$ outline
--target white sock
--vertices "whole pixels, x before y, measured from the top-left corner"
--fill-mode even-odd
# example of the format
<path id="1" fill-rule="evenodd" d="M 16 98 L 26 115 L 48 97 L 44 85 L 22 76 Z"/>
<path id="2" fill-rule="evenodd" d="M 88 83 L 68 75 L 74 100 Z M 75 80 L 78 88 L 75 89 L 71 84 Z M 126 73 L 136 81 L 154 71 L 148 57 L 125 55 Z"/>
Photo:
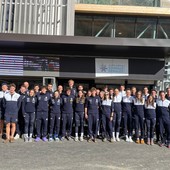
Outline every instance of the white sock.
<path id="1" fill-rule="evenodd" d="M 111 133 L 113 134 L 113 138 L 115 138 L 115 132 Z"/>
<path id="2" fill-rule="evenodd" d="M 85 136 L 84 135 L 84 133 L 81 133 L 81 137 Z"/>
<path id="3" fill-rule="evenodd" d="M 130 135 L 129 137 L 130 141 L 132 138 Z"/>
<path id="4" fill-rule="evenodd" d="M 28 134 L 24 134 L 24 137 L 27 138 L 28 138 Z"/>
<path id="5" fill-rule="evenodd" d="M 98 130 L 97 135 L 99 136 L 100 135 Z"/>
<path id="6" fill-rule="evenodd" d="M 126 139 L 128 139 L 128 136 L 126 134 Z"/>
<path id="7" fill-rule="evenodd" d="M 78 133 L 75 133 L 75 137 L 78 137 Z"/>
<path id="8" fill-rule="evenodd" d="M 30 133 L 30 137 L 32 138 L 32 133 Z"/>
<path id="9" fill-rule="evenodd" d="M 116 138 L 119 138 L 119 132 L 116 133 Z"/>

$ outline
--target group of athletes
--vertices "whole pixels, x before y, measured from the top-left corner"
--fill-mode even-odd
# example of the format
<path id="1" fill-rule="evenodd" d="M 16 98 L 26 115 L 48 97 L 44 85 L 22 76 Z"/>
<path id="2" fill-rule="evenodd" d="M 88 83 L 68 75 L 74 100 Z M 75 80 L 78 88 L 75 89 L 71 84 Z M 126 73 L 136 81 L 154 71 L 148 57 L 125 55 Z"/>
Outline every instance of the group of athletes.
<path id="1" fill-rule="evenodd" d="M 74 123 L 74 141 L 84 141 L 84 122 L 88 121 L 88 127 L 87 142 L 96 142 L 99 135 L 101 134 L 103 143 L 107 140 L 111 142 L 120 142 L 120 136 L 124 136 L 126 142 L 131 142 L 135 141 L 138 144 L 143 144 L 154 145 L 154 139 L 158 142 L 161 147 L 166 146 L 170 149 L 170 88 L 167 88 L 167 92 L 161 91 L 157 95 L 157 91 L 153 89 L 149 92 L 148 88 L 144 87 L 142 91 L 137 91 L 136 87 L 128 88 L 125 91 L 125 86 L 121 84 L 120 88 L 108 88 L 107 86 L 103 89 L 97 89 L 93 87 L 89 90 L 85 92 L 82 85 L 80 83 L 76 89 L 74 86 L 74 80 L 68 80 L 68 87 L 64 91 L 61 85 L 58 86 L 56 91 L 53 92 L 53 88 L 52 84 L 49 84 L 40 88 L 38 84 L 34 85 L 34 89 L 29 89 L 29 82 L 24 82 L 17 93 L 15 84 L 6 85 L 8 84 L 2 82 L 2 91 L 0 91 L 0 132 L 1 138 L 5 135 L 4 143 L 12 142 L 22 136 L 25 142 L 38 142 L 42 139 L 44 142 L 51 141 L 73 140 L 72 133 L 73 125 Z"/>

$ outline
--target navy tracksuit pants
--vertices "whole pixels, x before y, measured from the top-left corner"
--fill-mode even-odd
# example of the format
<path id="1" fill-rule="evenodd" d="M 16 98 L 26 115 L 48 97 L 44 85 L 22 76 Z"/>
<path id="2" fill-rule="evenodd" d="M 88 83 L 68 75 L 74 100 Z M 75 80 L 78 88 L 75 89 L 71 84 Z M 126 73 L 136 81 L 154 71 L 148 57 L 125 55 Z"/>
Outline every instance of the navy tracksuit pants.
<path id="1" fill-rule="evenodd" d="M 105 138 L 107 137 L 107 131 L 109 133 L 109 137 L 112 138 L 113 137 L 113 133 L 111 132 L 113 132 L 112 123 L 110 120 L 110 114 L 105 115 L 107 114 L 102 114 L 102 128 L 103 126 L 102 133 L 102 137 Z"/>
<path id="2" fill-rule="evenodd" d="M 134 118 L 135 116 L 135 134 L 136 138 L 139 138 L 139 127 L 141 131 L 141 138 L 144 138 L 144 112 L 141 112 L 137 114 L 135 112 Z"/>
<path id="3" fill-rule="evenodd" d="M 48 121 L 48 112 L 37 112 L 36 122 L 37 136 L 38 137 L 42 137 L 40 136 L 45 137 L 47 136 Z M 42 134 L 41 132 L 42 129 Z"/>
<path id="4" fill-rule="evenodd" d="M 154 137 L 154 133 L 156 121 L 156 118 L 147 118 L 146 116 L 145 122 L 146 120 L 147 132 L 147 138 L 153 138 Z"/>
<path id="5" fill-rule="evenodd" d="M 123 112 L 124 127 L 124 134 L 127 135 L 132 136 L 132 117 L 131 112 L 127 111 L 125 112 Z"/>
<path id="6" fill-rule="evenodd" d="M 35 119 L 35 112 L 31 113 L 25 113 L 24 116 L 24 133 L 26 134 L 30 133 L 28 134 L 33 134 L 34 123 Z"/>
<path id="7" fill-rule="evenodd" d="M 67 133 L 68 138 L 70 135 L 71 137 L 72 129 L 73 117 L 73 113 L 65 113 L 63 114 L 62 115 L 62 136 L 65 137 L 66 135 L 66 131 Z"/>
<path id="8" fill-rule="evenodd" d="M 60 123 L 61 119 L 59 118 L 61 118 L 61 114 L 59 113 L 50 113 L 50 135 L 54 134 L 55 135 L 59 135 L 60 129 Z"/>
<path id="9" fill-rule="evenodd" d="M 165 143 L 166 139 L 167 139 L 167 144 L 170 144 L 170 120 L 169 115 L 161 115 L 163 116 L 159 117 L 159 122 L 160 132 L 161 142 L 164 143 Z M 166 132 L 167 136 L 167 137 L 165 140 L 164 136 L 164 132 Z"/>
<path id="10" fill-rule="evenodd" d="M 117 112 L 115 109 L 113 117 L 113 132 L 119 132 L 120 130 L 121 116 L 122 115 L 121 112 Z"/>
<path id="11" fill-rule="evenodd" d="M 99 118 L 99 114 L 97 113 L 91 113 L 89 114 L 88 115 L 88 131 L 90 138 L 94 137 L 95 139 L 97 136 L 98 128 Z"/>
<path id="12" fill-rule="evenodd" d="M 80 127 L 80 132 L 83 133 L 84 133 L 84 112 L 75 112 L 75 133 L 78 133 L 78 127 Z"/>

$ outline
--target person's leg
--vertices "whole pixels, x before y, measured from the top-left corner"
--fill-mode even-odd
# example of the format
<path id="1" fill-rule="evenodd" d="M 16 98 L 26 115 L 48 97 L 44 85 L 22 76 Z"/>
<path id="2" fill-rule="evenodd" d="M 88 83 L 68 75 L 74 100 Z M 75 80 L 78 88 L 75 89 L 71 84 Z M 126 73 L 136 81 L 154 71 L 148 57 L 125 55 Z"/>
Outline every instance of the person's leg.
<path id="1" fill-rule="evenodd" d="M 150 140 L 151 136 L 150 131 L 151 133 L 151 120 L 146 118 L 145 122 L 146 120 L 147 133 L 147 144 L 150 145 Z"/>
<path id="2" fill-rule="evenodd" d="M 10 123 L 8 123 L 10 122 L 6 123 L 6 140 L 9 141 L 10 137 Z"/>
<path id="3" fill-rule="evenodd" d="M 28 136 L 29 126 L 30 118 L 30 114 L 29 113 L 25 113 L 24 116 L 24 141 L 27 142 L 28 140 Z"/>
<path id="4" fill-rule="evenodd" d="M 159 118 L 159 131 L 161 139 L 161 146 L 165 143 L 164 138 L 164 134 L 163 136 L 164 132 L 164 129 L 163 122 L 162 118 Z"/>
<path id="5" fill-rule="evenodd" d="M 62 114 L 62 138 L 63 140 L 65 136 L 66 138 L 66 131 L 67 119 L 67 115 L 66 114 Z"/>
<path id="6" fill-rule="evenodd" d="M 153 138 L 154 140 L 154 133 L 156 122 L 156 118 L 152 118 L 151 121 L 151 130 L 150 128 L 151 131 L 150 132 L 151 144 L 152 146 L 154 144 L 153 140 L 154 142 Z"/>
<path id="7" fill-rule="evenodd" d="M 102 135 L 103 141 L 106 141 L 107 128 L 106 115 L 104 114 L 102 114 Z"/>
<path id="8" fill-rule="evenodd" d="M 67 121 L 68 120 L 67 122 L 68 126 L 68 132 L 67 130 L 68 134 L 67 133 L 68 137 L 71 137 L 72 131 L 72 130 L 73 116 L 73 115 L 74 114 L 70 113 L 67 115 L 68 117 Z"/>
<path id="9" fill-rule="evenodd" d="M 12 124 L 11 133 L 11 139 L 13 140 L 16 129 L 16 123 L 12 123 L 11 126 Z"/>
<path id="10" fill-rule="evenodd" d="M 42 113 L 41 112 L 37 112 L 36 123 L 36 130 L 37 136 L 35 140 L 37 143 L 40 139 L 41 135 L 41 131 L 42 117 Z"/>
<path id="11" fill-rule="evenodd" d="M 119 136 L 120 132 L 120 128 L 121 118 L 121 112 L 120 112 L 116 114 L 118 115 L 117 116 L 116 123 L 117 121 L 116 125 L 117 123 L 116 136 L 116 140 L 119 141 L 120 141 Z"/>
<path id="12" fill-rule="evenodd" d="M 140 143 L 139 138 L 139 119 L 138 115 L 135 114 L 134 116 L 135 118 L 135 131 L 136 143 Z"/>
<path id="13" fill-rule="evenodd" d="M 84 140 L 83 139 L 84 133 L 84 112 L 81 112 L 80 115 L 80 133 L 81 131 L 80 141 Z"/>
<path id="14" fill-rule="evenodd" d="M 61 115 L 59 114 L 57 114 L 56 117 L 56 127 L 55 132 L 54 136 L 55 134 L 55 139 L 58 141 L 59 134 L 60 130 L 60 126 L 61 122 L 60 124 L 61 119 Z"/>
<path id="15" fill-rule="evenodd" d="M 113 126 L 112 125 L 113 129 L 113 141 L 116 141 L 115 137 L 116 125 L 116 120 L 117 114 L 114 112 L 112 124 Z"/>
<path id="16" fill-rule="evenodd" d="M 51 113 L 50 116 L 50 131 L 49 129 L 50 133 L 49 136 L 49 140 L 53 141 L 52 140 L 53 133 L 54 131 L 55 121 L 56 117 L 55 119 L 55 114 Z"/>
<path id="17" fill-rule="evenodd" d="M 48 125 L 48 112 L 43 112 L 43 115 L 42 120 L 43 124 L 41 125 L 43 125 L 42 130 L 43 133 L 42 134 L 43 138 L 42 138 L 45 143 L 47 141 L 47 137 Z"/>
<path id="18" fill-rule="evenodd" d="M 75 112 L 75 141 L 78 141 L 78 129 L 80 125 L 80 117 L 78 112 Z"/>
<path id="19" fill-rule="evenodd" d="M 92 139 L 93 135 L 93 120 L 92 116 L 94 115 L 90 114 L 88 116 L 88 132 L 90 140 L 89 141 Z"/>
<path id="20" fill-rule="evenodd" d="M 124 126 L 124 132 L 126 139 L 127 143 L 129 141 L 128 134 L 127 135 L 127 131 L 128 117 L 128 113 L 127 112 L 123 112 L 123 116 Z"/>
<path id="21" fill-rule="evenodd" d="M 128 128 L 129 142 L 133 142 L 132 137 L 132 117 L 131 113 L 128 113 L 128 119 L 127 117 L 128 121 L 127 119 Z"/>
<path id="22" fill-rule="evenodd" d="M 139 122 L 141 133 L 141 144 L 144 144 L 144 115 L 142 113 L 139 117 Z"/>
<path id="23" fill-rule="evenodd" d="M 96 139 L 98 134 L 99 120 L 99 114 L 95 114 L 93 115 L 94 129 L 94 142 L 96 142 Z"/>
<path id="24" fill-rule="evenodd" d="M 29 137 L 32 138 L 34 126 L 35 118 L 35 113 L 31 113 L 30 115 L 30 119 L 29 130 Z"/>

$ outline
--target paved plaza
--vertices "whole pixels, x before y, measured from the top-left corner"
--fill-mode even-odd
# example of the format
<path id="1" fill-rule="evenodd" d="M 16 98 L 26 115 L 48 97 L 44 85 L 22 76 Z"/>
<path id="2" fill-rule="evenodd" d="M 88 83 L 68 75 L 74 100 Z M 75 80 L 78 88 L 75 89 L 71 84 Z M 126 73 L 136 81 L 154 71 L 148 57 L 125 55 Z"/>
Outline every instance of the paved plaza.
<path id="1" fill-rule="evenodd" d="M 170 165 L 170 150 L 165 147 L 161 148 L 158 145 L 150 146 L 132 143 L 127 143 L 123 141 L 118 142 L 114 143 L 106 142 L 104 143 L 100 140 L 96 143 L 79 142 L 69 141 L 45 143 L 44 142 L 34 143 L 25 143 L 20 139 L 12 143 L 4 144 L 1 139 L 0 148 L 0 169 L 5 170 L 64 170 L 122 170 L 134 170 L 138 169 L 142 170 L 153 169 L 158 169 L 160 170 L 169 169 Z"/>

